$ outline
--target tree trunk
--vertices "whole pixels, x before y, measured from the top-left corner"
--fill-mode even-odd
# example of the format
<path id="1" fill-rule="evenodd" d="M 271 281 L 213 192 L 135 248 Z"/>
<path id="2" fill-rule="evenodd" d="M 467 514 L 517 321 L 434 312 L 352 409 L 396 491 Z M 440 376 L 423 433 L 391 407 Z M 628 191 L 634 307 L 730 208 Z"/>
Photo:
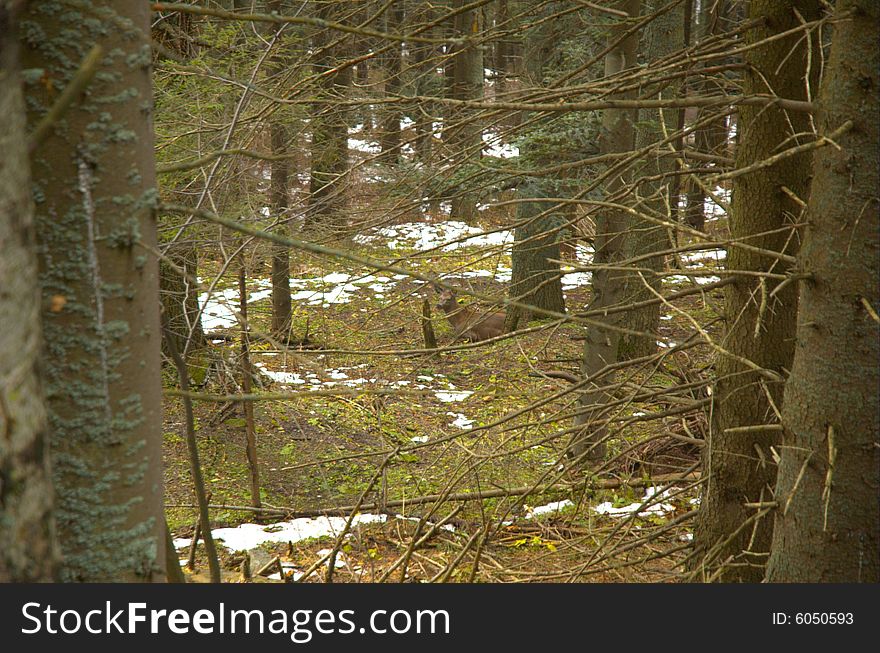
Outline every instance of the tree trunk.
<path id="1" fill-rule="evenodd" d="M 697 152 L 722 156 L 726 154 L 723 147 L 727 141 L 727 128 L 725 118 L 721 117 L 697 129 L 694 134 L 694 148 Z M 700 9 L 701 39 L 724 33 L 727 29 L 727 0 L 716 0 L 712 2 L 702 2 Z M 706 194 L 701 186 L 688 180 L 684 214 L 684 221 L 688 226 L 701 231 L 705 229 L 705 206 Z M 715 91 L 716 83 L 710 76 L 702 76 L 695 85 L 698 95 L 710 95 Z M 717 109 L 710 108 L 694 110 L 694 122 L 698 122 Z"/>
<path id="2" fill-rule="evenodd" d="M 495 48 L 495 64 L 496 93 L 501 94 L 507 89 L 507 78 L 515 75 L 512 35 L 502 35 L 497 38 Z M 500 32 L 511 30 L 511 18 L 508 0 L 496 0 L 495 17 L 495 29 Z"/>
<path id="3" fill-rule="evenodd" d="M 381 157 L 386 163 L 396 163 L 400 155 L 401 139 L 401 130 L 400 123 L 402 115 L 399 102 L 387 106 L 385 119 L 380 139 Z M 385 56 L 385 72 L 386 76 L 385 93 L 385 98 L 394 98 L 400 95 L 402 87 L 402 81 L 401 76 L 403 63 L 402 52 L 402 43 L 394 43 Z M 386 32 L 399 33 L 403 25 L 403 0 L 396 0 L 390 7 L 386 28 Z"/>
<path id="4" fill-rule="evenodd" d="M 451 97 L 458 100 L 482 100 L 484 75 L 482 50 L 480 44 L 469 40 L 466 44 L 455 46 L 454 55 L 453 80 Z M 451 149 L 453 162 L 460 166 L 480 159 L 482 149 L 482 130 L 476 118 L 477 110 L 460 109 L 450 113 L 448 120 L 454 123 L 445 125 L 444 138 L 448 135 L 448 145 Z M 467 188 L 470 180 L 464 179 L 452 200 L 452 216 L 469 224 L 477 218 L 476 195 Z M 476 8 L 460 13 L 455 18 L 455 35 L 460 38 L 473 37 L 480 32 L 480 12 Z M 454 0 L 452 8 L 457 9 L 465 5 L 464 0 Z"/>
<path id="5" fill-rule="evenodd" d="M 435 51 L 433 44 L 414 43 L 410 45 L 413 55 L 413 66 L 416 77 L 414 81 L 415 94 L 420 96 L 437 95 L 441 94 L 436 70 Z M 423 103 L 413 106 L 411 118 L 415 121 L 416 140 L 415 149 L 417 160 L 423 164 L 427 164 L 431 160 L 433 139 L 433 124 L 435 120 L 436 105 L 430 103 Z M 426 4 L 418 7 L 415 11 L 408 14 L 408 24 L 412 27 L 433 21 L 434 17 L 433 9 L 430 5 Z M 438 28 L 434 28 L 427 34 L 431 34 Z"/>
<path id="6" fill-rule="evenodd" d="M 317 99 L 313 106 L 311 121 L 312 132 L 310 190 L 309 204 L 302 229 L 307 233 L 337 236 L 346 228 L 347 222 L 344 213 L 346 198 L 346 179 L 344 174 L 348 165 L 348 134 L 345 113 L 336 101 L 344 98 L 351 78 L 351 66 L 345 66 L 330 74 L 342 54 L 342 44 L 331 45 L 339 36 L 330 29 L 320 29 L 313 38 L 314 56 L 315 92 Z M 320 7 L 318 17 L 327 20 L 335 20 L 340 7 L 330 4 Z"/>
<path id="7" fill-rule="evenodd" d="M 206 342 L 199 315 L 197 278 L 198 260 L 198 250 L 191 241 L 178 241 L 169 245 L 165 255 L 174 267 L 164 260 L 160 262 L 160 294 L 169 334 L 176 339 L 176 348 L 184 356 L 195 349 L 201 348 Z M 163 351 L 168 354 L 167 347 L 163 341 Z"/>
<path id="8" fill-rule="evenodd" d="M 512 251 L 512 275 L 509 291 L 510 298 L 537 308 L 565 313 L 565 301 L 562 291 L 561 274 L 558 262 L 560 258 L 559 229 L 566 219 L 558 213 L 546 215 L 540 218 L 535 217 L 554 205 L 548 202 L 522 202 L 517 205 L 515 239 Z M 517 307 L 509 307 L 506 328 L 513 331 L 521 321 L 530 319 Z M 522 184 L 517 193 L 523 199 L 544 197 L 537 183 Z"/>
<path id="9" fill-rule="evenodd" d="M 3 436 L 0 440 L 0 583 L 55 581 L 58 559 L 53 512 L 53 492 L 49 462 L 49 438 L 43 394 L 38 369 L 38 362 L 42 347 L 39 293 L 28 155 L 23 102 L 19 72 L 16 14 L 8 1 L 0 2 L 0 153 L 0 254 L 0 432 Z"/>
<path id="10" fill-rule="evenodd" d="M 676 163 L 674 158 L 669 156 L 668 145 L 662 148 L 666 156 L 648 155 L 634 171 L 635 189 L 638 196 L 637 210 L 653 217 L 675 220 L 677 211 L 676 200 L 671 190 Z M 684 45 L 684 5 L 680 4 L 651 21 L 644 29 L 641 50 L 648 62 L 654 62 L 682 49 Z M 650 355 L 657 351 L 656 336 L 659 324 L 660 303 L 628 311 L 620 319 L 624 328 L 647 335 L 620 334 L 618 358 L 624 360 Z M 628 215 L 624 253 L 625 258 L 648 255 L 668 248 L 669 240 L 665 227 Z M 654 110 L 641 109 L 639 114 L 635 148 L 640 150 L 664 139 L 662 125 L 669 135 L 677 130 L 678 114 L 674 109 Z M 633 273 L 626 276 L 623 293 L 626 303 L 634 303 L 655 298 L 661 289 L 661 277 L 653 275 Z M 638 261 L 635 266 L 653 271 L 662 271 L 665 265 L 665 256 L 659 255 Z M 681 81 L 666 82 L 654 97 L 673 98 L 678 97 Z M 667 4 L 659 0 L 646 3 L 645 13 L 653 13 Z M 654 177 L 656 180 L 644 181 L 643 177 Z"/>
<path id="11" fill-rule="evenodd" d="M 807 211 L 808 225 L 798 267 L 812 277 L 802 284 L 794 363 L 786 386 L 783 414 L 784 432 L 775 497 L 778 504 L 767 577 L 772 582 L 879 582 L 880 572 L 878 490 L 880 486 L 880 414 L 878 362 L 880 355 L 877 310 L 880 305 L 878 251 L 880 235 L 877 206 L 880 105 L 880 58 L 877 47 L 880 36 L 880 8 L 872 0 L 842 0 L 836 4 L 837 13 L 853 12 L 849 17 L 837 22 L 819 96 L 819 131 L 825 136 L 851 120 L 854 128 L 815 154 L 812 190 Z"/>
<path id="12" fill-rule="evenodd" d="M 741 276 L 725 288 L 726 333 L 720 344 L 733 357 L 721 352 L 718 359 L 713 426 L 705 451 L 704 469 L 708 479 L 695 529 L 696 563 L 707 580 L 754 582 L 762 579 L 772 533 L 772 519 L 761 517 L 765 512 L 746 505 L 770 500 L 777 472 L 771 447 L 778 447 L 776 410 L 782 407 L 783 382 L 793 358 L 797 300 L 794 283 L 773 294 L 779 281 L 756 276 Z M 799 237 L 791 223 L 799 221 L 800 207 L 783 192 L 783 186 L 803 199 L 807 199 L 810 153 L 804 153 L 734 179 L 730 224 L 732 238 L 766 250 L 796 255 Z M 781 39 L 771 40 L 747 52 L 743 94 L 774 93 L 786 99 L 805 100 L 804 76 L 816 72 L 817 52 L 812 53 L 813 70 L 807 71 L 808 54 L 807 41 L 801 32 Z M 810 132 L 809 116 L 772 107 L 741 106 L 736 168 L 743 168 L 806 140 L 803 135 Z M 749 18 L 764 22 L 749 32 L 748 43 L 757 43 L 800 25 L 795 6 L 807 22 L 819 17 L 820 2 L 752 0 Z M 787 273 L 790 266 L 775 258 L 732 247 L 727 260 L 729 270 Z M 756 367 L 746 366 L 742 361 L 748 360 Z"/>
<path id="13" fill-rule="evenodd" d="M 291 324 L 290 255 L 288 247 L 274 243 L 271 248 L 272 254 L 272 333 L 283 340 L 288 337 Z M 289 228 L 286 222 L 288 214 L 288 192 L 289 158 L 276 158 L 271 162 L 270 203 L 271 216 L 279 222 L 273 231 L 283 236 L 288 235 Z M 287 154 L 286 126 L 283 122 L 283 112 L 277 111 L 273 114 L 270 130 L 271 149 L 273 156 L 282 157 Z M 268 72 L 270 77 L 281 76 L 285 69 L 284 42 L 275 44 L 279 52 L 274 56 Z M 282 0 L 272 0 L 266 4 L 269 12 L 282 13 Z"/>
<path id="14" fill-rule="evenodd" d="M 290 283 L 290 251 L 286 245 L 272 244 L 272 332 L 281 339 L 287 339 L 291 325 L 292 313 Z M 290 230 L 285 221 L 288 208 L 288 159 L 272 161 L 271 172 L 270 205 L 273 216 L 282 222 L 274 228 L 274 232 L 286 236 Z M 286 153 L 285 125 L 273 122 L 271 129 L 272 150 L 274 155 L 280 155 Z"/>
<path id="15" fill-rule="evenodd" d="M 565 312 L 565 302 L 562 290 L 560 267 L 560 249 L 561 229 L 570 216 L 566 214 L 567 207 L 558 207 L 556 212 L 537 218 L 542 213 L 554 207 L 554 203 L 528 200 L 560 196 L 556 185 L 532 177 L 517 186 L 517 198 L 522 201 L 516 205 L 516 219 L 515 240 L 511 255 L 512 276 L 508 293 L 510 298 L 542 309 Z M 557 41 L 546 29 L 534 28 L 527 31 L 524 38 L 526 53 L 523 75 L 529 85 L 540 88 L 543 81 L 545 64 L 552 54 Z M 533 165 L 539 171 L 558 162 L 559 153 L 541 144 L 520 143 L 521 160 L 534 161 Z M 506 312 L 505 329 L 512 332 L 523 322 L 531 319 L 531 311 L 511 305 Z M 526 118 L 533 117 L 530 111 Z"/>
<path id="16" fill-rule="evenodd" d="M 23 69 L 41 69 L 44 74 L 26 85 L 30 130 L 41 120 L 79 68 L 83 56 L 96 42 L 103 49 L 90 85 L 51 129 L 47 140 L 32 154 L 45 341 L 49 344 L 44 360 L 59 538 L 63 559 L 60 578 L 67 581 L 147 581 L 165 578 L 164 522 L 162 513 L 160 331 L 157 261 L 145 252 L 156 247 L 154 147 L 151 120 L 149 5 L 96 0 L 80 8 L 70 5 L 62 13 L 48 12 L 40 3 L 31 3 L 22 21 Z"/>
<path id="17" fill-rule="evenodd" d="M 602 369 L 616 361 L 620 333 L 614 327 L 619 324 L 619 313 L 607 316 L 602 322 L 588 325 L 581 369 L 581 376 L 591 379 L 585 392 L 579 396 L 579 412 L 575 419 L 575 426 L 582 428 L 574 434 L 569 450 L 569 455 L 581 464 L 593 465 L 605 458 L 607 429 L 605 425 L 604 405 L 611 401 L 611 395 L 602 387 L 613 383 L 613 374 L 603 374 Z M 614 265 L 623 258 L 623 236 L 627 223 L 626 215 L 621 211 L 604 210 L 597 218 L 594 262 L 597 266 Z M 609 109 L 604 111 L 600 146 L 601 154 L 632 151 L 634 144 L 634 130 L 635 112 L 628 109 Z M 598 266 L 593 275 L 592 289 L 593 297 L 588 310 L 592 311 L 618 304 L 623 294 L 623 276 L 618 271 Z M 639 35 L 634 33 L 616 44 L 605 56 L 605 76 L 609 77 L 635 65 Z M 614 5 L 634 19 L 639 15 L 640 0 L 624 0 Z M 621 20 L 610 29 L 608 42 L 611 46 L 631 24 Z M 605 186 L 605 195 L 612 196 L 622 187 L 621 175 L 614 175 Z M 612 97 L 624 99 L 633 97 L 631 93 L 620 93 Z"/>

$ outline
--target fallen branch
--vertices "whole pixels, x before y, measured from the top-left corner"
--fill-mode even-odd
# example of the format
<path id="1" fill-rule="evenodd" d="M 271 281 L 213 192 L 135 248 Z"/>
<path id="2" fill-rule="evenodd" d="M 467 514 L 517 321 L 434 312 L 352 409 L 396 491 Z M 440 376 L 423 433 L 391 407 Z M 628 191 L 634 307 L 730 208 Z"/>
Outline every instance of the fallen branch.
<path id="1" fill-rule="evenodd" d="M 445 497 L 445 501 L 472 501 L 492 498 L 524 496 L 552 491 L 595 490 L 616 489 L 624 486 L 633 488 L 649 486 L 658 483 L 673 483 L 694 481 L 700 478 L 700 472 L 693 472 L 685 475 L 671 474 L 659 475 L 649 478 L 609 479 L 594 479 L 586 482 L 561 484 L 538 487 L 526 486 L 504 489 L 487 490 L 482 492 L 467 492 L 450 494 Z M 354 511 L 366 511 L 377 510 L 381 507 L 376 503 L 309 510 L 297 510 L 293 508 L 278 506 L 258 508 L 247 506 L 224 504 L 210 504 L 209 508 L 216 509 L 255 512 L 276 515 L 292 518 L 311 518 L 323 516 L 348 516 Z M 436 502 L 444 498 L 442 494 L 432 494 L 407 499 L 393 500 L 384 502 L 384 508 L 402 507 Z M 183 508 L 195 508 L 194 504 L 166 504 L 166 507 Z"/>

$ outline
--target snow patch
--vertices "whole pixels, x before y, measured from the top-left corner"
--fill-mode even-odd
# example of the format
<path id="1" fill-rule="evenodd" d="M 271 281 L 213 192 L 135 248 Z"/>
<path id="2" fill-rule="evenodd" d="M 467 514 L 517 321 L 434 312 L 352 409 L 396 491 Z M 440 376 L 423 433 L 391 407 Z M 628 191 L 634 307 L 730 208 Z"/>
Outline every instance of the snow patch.
<path id="1" fill-rule="evenodd" d="M 455 420 L 449 425 L 462 429 L 466 430 L 472 428 L 475 420 L 468 419 L 464 414 L 452 412 L 447 412 L 446 415 L 448 416 L 455 417 Z"/>
<path id="2" fill-rule="evenodd" d="M 212 536 L 227 548 L 233 551 L 247 551 L 265 543 L 275 543 L 298 542 L 306 539 L 337 535 L 345 526 L 347 517 L 321 516 L 314 518 L 299 518 L 267 525 L 250 523 L 245 523 L 233 528 L 220 528 L 212 530 Z M 366 513 L 355 515 L 352 521 L 352 526 L 370 523 L 384 523 L 388 516 Z M 191 542 L 191 538 L 178 538 L 173 541 L 175 548 L 187 547 Z"/>
<path id="3" fill-rule="evenodd" d="M 652 515 L 662 515 L 674 511 L 675 507 L 671 504 L 667 503 L 654 503 L 642 510 L 639 510 L 646 502 L 655 498 L 660 501 L 668 496 L 670 490 L 664 490 L 661 494 L 658 487 L 648 487 L 641 501 L 635 502 L 625 506 L 615 508 L 611 502 L 605 502 L 593 507 L 594 511 L 599 514 L 607 515 L 612 517 L 629 515 L 635 513 L 640 517 L 646 517 Z"/>

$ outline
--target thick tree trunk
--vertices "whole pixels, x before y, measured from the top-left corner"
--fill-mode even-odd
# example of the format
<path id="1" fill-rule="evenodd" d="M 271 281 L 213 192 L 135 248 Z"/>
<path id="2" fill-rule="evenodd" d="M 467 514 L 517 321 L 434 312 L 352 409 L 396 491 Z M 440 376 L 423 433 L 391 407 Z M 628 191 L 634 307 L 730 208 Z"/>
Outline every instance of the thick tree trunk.
<path id="1" fill-rule="evenodd" d="M 674 157 L 668 156 L 668 146 L 663 146 L 667 156 L 648 155 L 634 171 L 634 187 L 639 199 L 636 209 L 651 216 L 671 220 L 676 218 L 676 199 L 671 191 L 676 166 Z M 684 6 L 681 4 L 659 16 L 646 26 L 643 32 L 641 51 L 648 62 L 656 61 L 682 49 L 684 45 Z M 659 326 L 660 304 L 655 304 L 626 312 L 622 317 L 621 324 L 627 329 L 647 335 L 621 333 L 618 356 L 621 361 L 652 354 L 657 350 L 656 335 Z M 665 227 L 629 215 L 623 257 L 630 258 L 648 255 L 668 248 L 669 240 Z M 678 114 L 673 109 L 649 110 L 639 110 L 635 149 L 641 149 L 663 140 L 664 126 L 667 135 L 677 130 Z M 655 275 L 634 273 L 626 276 L 623 293 L 626 303 L 633 303 L 653 299 L 661 288 L 661 278 Z M 662 271 L 666 262 L 661 255 L 640 260 L 635 266 L 652 271 Z M 657 97 L 674 98 L 678 96 L 681 82 L 666 82 Z M 667 4 L 659 0 L 646 3 L 645 13 L 653 13 Z M 655 177 L 650 181 L 645 181 L 644 177 Z"/>
<path id="2" fill-rule="evenodd" d="M 836 7 L 837 13 L 853 12 L 836 24 L 819 100 L 819 131 L 826 135 L 852 120 L 852 129 L 815 154 L 812 189 L 807 211 L 808 225 L 798 267 L 811 278 L 802 283 L 794 363 L 786 386 L 783 413 L 784 432 L 775 497 L 777 508 L 767 579 L 774 582 L 879 582 L 880 571 L 878 491 L 880 487 L 880 402 L 878 398 L 880 352 L 878 326 L 880 259 L 880 223 L 878 219 L 880 92 L 880 58 L 876 44 L 880 41 L 880 8 L 873 0 L 841 0 Z"/>
<path id="3" fill-rule="evenodd" d="M 400 156 L 401 138 L 401 130 L 400 123 L 402 115 L 399 102 L 388 106 L 382 130 L 380 141 L 382 159 L 388 163 L 395 163 Z M 385 97 L 392 98 L 399 96 L 402 88 L 402 80 L 401 75 L 403 66 L 402 43 L 395 43 L 385 56 Z M 396 0 L 389 9 L 386 31 L 399 34 L 403 25 L 403 0 Z"/>
<path id="4" fill-rule="evenodd" d="M 559 196 L 556 185 L 531 178 L 517 185 L 517 198 L 522 201 L 517 204 L 516 217 L 515 242 L 511 253 L 512 275 L 508 293 L 510 298 L 542 309 L 564 312 L 565 306 L 559 262 L 561 233 L 564 223 L 570 219 L 566 207 L 557 208 L 554 212 L 540 218 L 536 217 L 555 206 L 552 202 L 527 201 Z M 545 29 L 534 28 L 527 31 L 525 37 L 526 56 L 523 74 L 529 86 L 541 87 L 544 77 L 544 67 L 554 50 L 556 42 Z M 546 146 L 522 143 L 520 147 L 521 159 L 534 161 L 533 165 L 540 171 L 542 167 L 553 165 L 558 162 L 556 151 L 547 152 Z M 505 322 L 505 330 L 512 331 L 531 318 L 531 313 L 522 307 L 509 306 Z"/>
<path id="5" fill-rule="evenodd" d="M 290 260 L 289 247 L 277 244 L 272 244 L 272 332 L 280 338 L 286 339 L 291 325 Z M 270 197 L 269 195 L 271 216 L 280 223 L 273 230 L 283 236 L 288 235 L 289 229 L 287 224 L 289 160 L 284 158 L 277 158 L 271 164 Z M 277 157 L 284 157 L 287 153 L 286 125 L 282 122 L 283 111 L 274 113 L 270 127 L 271 153 Z M 269 69 L 269 76 L 283 75 L 285 67 L 284 42 L 276 44 L 278 50 Z M 266 4 L 269 12 L 282 13 L 282 0 L 271 0 Z"/>
<path id="6" fill-rule="evenodd" d="M 461 100 L 481 100 L 483 95 L 484 72 L 482 51 L 480 45 L 472 40 L 455 47 L 451 98 Z M 477 111 L 464 109 L 450 112 L 449 120 L 454 124 L 446 124 L 444 131 L 444 139 L 448 136 L 447 144 L 451 149 L 453 159 L 458 166 L 480 159 L 482 149 L 482 130 L 479 122 L 476 118 Z M 471 223 L 477 218 L 476 196 L 465 187 L 469 182 L 465 181 L 462 188 L 458 189 L 452 200 L 452 214 L 456 219 Z M 473 37 L 480 32 L 480 11 L 473 9 L 458 14 L 455 18 L 455 33 L 457 37 Z M 465 5 L 464 0 L 453 0 L 453 8 L 457 9 Z"/>
<path id="7" fill-rule="evenodd" d="M 0 2 L 0 153 L 0 256 L 0 434 L 0 536 L 0 583 L 50 581 L 55 580 L 58 558 L 53 511 L 53 491 L 49 463 L 49 439 L 43 393 L 37 367 L 42 348 L 39 293 L 28 155 L 25 127 L 25 112 L 19 73 L 16 16 L 7 0 Z"/>
<path id="8" fill-rule="evenodd" d="M 758 276 L 740 276 L 725 289 L 726 334 L 719 344 L 726 352 L 718 355 L 713 426 L 705 451 L 704 471 L 708 478 L 695 531 L 696 564 L 706 580 L 755 582 L 763 578 L 772 532 L 772 519 L 762 517 L 766 512 L 747 505 L 771 500 L 776 475 L 773 448 L 779 445 L 777 409 L 781 408 L 784 377 L 791 365 L 794 349 L 797 297 L 794 283 L 774 293 L 779 281 Z M 734 181 L 730 223 L 732 238 L 766 250 L 796 255 L 799 238 L 791 224 L 799 221 L 800 207 L 783 190 L 783 186 L 801 198 L 807 199 L 810 155 L 806 153 L 785 159 L 765 169 L 739 176 Z M 808 70 L 808 42 L 801 32 L 782 39 L 770 40 L 747 52 L 743 94 L 770 93 L 794 100 L 807 100 L 804 80 L 814 76 L 817 53 L 812 53 L 813 70 Z M 810 127 L 808 116 L 771 107 L 740 107 L 740 134 L 735 166 L 740 169 L 778 153 L 782 149 L 806 142 Z M 764 20 L 760 27 L 749 31 L 748 42 L 757 43 L 801 24 L 794 7 L 807 22 L 820 16 L 820 2 L 752 0 L 749 18 Z M 732 247 L 728 256 L 728 269 L 765 273 L 786 274 L 790 267 L 779 259 Z"/>
<path id="9" fill-rule="evenodd" d="M 337 237 L 345 230 L 347 223 L 344 213 L 346 198 L 346 179 L 344 174 L 348 165 L 348 134 L 345 113 L 336 101 L 344 98 L 351 79 L 351 67 L 346 66 L 328 75 L 340 58 L 343 49 L 341 44 L 331 45 L 339 36 L 327 29 L 321 29 L 315 35 L 313 42 L 315 53 L 314 57 L 315 93 L 318 99 L 314 104 L 311 120 L 312 133 L 311 154 L 310 197 L 303 228 L 306 233 Z M 318 17 L 327 20 L 335 20 L 340 7 L 329 4 L 319 8 Z"/>
<path id="10" fill-rule="evenodd" d="M 725 118 L 721 117 L 697 129 L 694 135 L 694 148 L 697 152 L 722 156 L 726 154 L 723 147 L 727 141 L 727 128 Z M 712 2 L 702 2 L 700 8 L 700 17 L 701 39 L 720 34 L 727 30 L 727 0 L 716 0 Z M 689 181 L 685 198 L 684 221 L 688 226 L 701 231 L 705 229 L 705 206 L 706 194 L 701 186 Z M 715 89 L 716 82 L 709 76 L 702 76 L 695 85 L 698 95 L 710 95 Z M 711 108 L 694 110 L 694 122 L 698 122 L 717 109 Z"/>
<path id="11" fill-rule="evenodd" d="M 434 45 L 422 43 L 411 43 L 413 58 L 413 66 L 416 76 L 414 83 L 416 95 L 423 96 L 441 94 L 436 69 Z M 431 160 L 436 106 L 432 104 L 421 104 L 413 107 L 411 118 L 415 121 L 416 140 L 415 145 L 416 157 L 419 162 L 426 164 Z M 433 8 L 426 4 L 408 15 L 407 21 L 410 26 L 418 26 L 434 20 Z M 434 29 L 427 34 L 433 33 Z"/>
<path id="12" fill-rule="evenodd" d="M 607 429 L 605 423 L 604 407 L 612 397 L 603 387 L 613 383 L 613 374 L 603 373 L 605 367 L 616 362 L 620 334 L 616 329 L 620 313 L 607 316 L 601 324 L 596 323 L 587 327 L 581 373 L 583 377 L 591 379 L 586 391 L 579 396 L 579 412 L 575 419 L 575 426 L 582 427 L 574 434 L 569 450 L 569 455 L 581 464 L 593 465 L 605 458 Z M 627 225 L 626 215 L 621 211 L 604 210 L 597 218 L 594 262 L 597 266 L 614 265 L 623 258 L 624 232 Z M 602 154 L 632 151 L 634 144 L 634 131 L 635 111 L 623 109 L 604 110 L 600 148 Z M 598 267 L 593 275 L 591 311 L 618 304 L 623 297 L 623 277 L 619 271 Z M 609 77 L 635 65 L 639 35 L 635 33 L 616 44 L 607 54 L 605 60 L 605 76 Z M 614 5 L 634 19 L 639 15 L 640 0 L 624 0 Z M 608 38 L 609 45 L 614 44 L 631 25 L 622 20 L 611 28 Z M 605 188 L 605 194 L 611 196 L 622 187 L 622 178 L 618 175 L 611 178 Z M 618 94 L 613 97 L 629 98 L 632 94 Z"/>
<path id="13" fill-rule="evenodd" d="M 554 205 L 547 202 L 522 202 L 517 205 L 516 217 L 518 226 L 515 231 L 515 241 L 512 252 L 512 275 L 509 291 L 510 298 L 537 308 L 565 313 L 565 303 L 562 288 L 559 265 L 560 253 L 558 232 L 565 218 L 557 212 L 538 218 L 541 213 Z M 522 199 L 544 197 L 537 184 L 526 184 L 520 187 L 518 194 Z M 508 329 L 514 329 L 522 318 L 529 319 L 517 307 L 510 307 L 508 311 Z"/>
<path id="14" fill-rule="evenodd" d="M 160 261 L 160 293 L 163 310 L 168 328 L 167 334 L 176 339 L 175 343 L 178 351 L 185 355 L 193 350 L 201 348 L 206 342 L 199 315 L 197 278 L 198 260 L 198 251 L 192 242 L 182 242 L 178 241 L 170 245 L 164 254 L 175 267 L 164 261 Z M 168 356 L 169 352 L 163 339 L 163 350 Z"/>
<path id="15" fill-rule="evenodd" d="M 287 336 L 290 329 L 292 312 L 290 285 L 290 249 L 284 245 L 272 244 L 272 332 L 283 339 Z M 270 205 L 273 217 L 282 222 L 273 231 L 282 235 L 287 235 L 290 227 L 285 223 L 288 207 L 288 159 L 273 160 L 271 168 Z M 287 152 L 284 125 L 274 121 L 270 128 L 273 155 L 283 155 Z"/>
<path id="16" fill-rule="evenodd" d="M 31 3 L 22 21 L 22 67 L 44 72 L 25 86 L 31 131 L 77 72 L 84 54 L 96 43 L 103 49 L 90 85 L 52 128 L 46 142 L 33 153 L 33 169 L 45 340 L 49 345 L 43 360 L 50 422 L 53 472 L 57 499 L 57 523 L 63 559 L 60 578 L 69 581 L 145 581 L 165 578 L 161 453 L 162 441 L 158 264 L 146 251 L 156 247 L 155 203 L 157 198 L 150 110 L 150 10 L 148 4 L 97 0 L 81 7 L 79 3 L 63 6 L 63 12 L 47 12 L 40 3 Z"/>
<path id="17" fill-rule="evenodd" d="M 507 89 L 507 78 L 515 76 L 514 44 L 512 35 L 503 35 L 496 40 L 495 51 L 496 93 L 501 94 Z M 512 29 L 510 12 L 508 0 L 496 0 L 495 17 L 495 29 L 502 32 Z"/>

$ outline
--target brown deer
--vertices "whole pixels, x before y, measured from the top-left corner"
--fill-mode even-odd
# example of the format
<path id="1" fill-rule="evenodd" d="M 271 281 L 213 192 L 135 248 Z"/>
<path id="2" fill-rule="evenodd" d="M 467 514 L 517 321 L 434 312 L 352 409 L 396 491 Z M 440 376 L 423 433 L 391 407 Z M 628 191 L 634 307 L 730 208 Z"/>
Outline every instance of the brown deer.
<path id="1" fill-rule="evenodd" d="M 465 337 L 472 341 L 484 340 L 501 335 L 504 331 L 505 315 L 504 311 L 481 311 L 469 306 L 460 306 L 457 302 L 455 291 L 443 289 L 435 285 L 434 289 L 440 293 L 437 307 L 444 311 L 448 320 L 456 331 L 455 340 Z"/>

